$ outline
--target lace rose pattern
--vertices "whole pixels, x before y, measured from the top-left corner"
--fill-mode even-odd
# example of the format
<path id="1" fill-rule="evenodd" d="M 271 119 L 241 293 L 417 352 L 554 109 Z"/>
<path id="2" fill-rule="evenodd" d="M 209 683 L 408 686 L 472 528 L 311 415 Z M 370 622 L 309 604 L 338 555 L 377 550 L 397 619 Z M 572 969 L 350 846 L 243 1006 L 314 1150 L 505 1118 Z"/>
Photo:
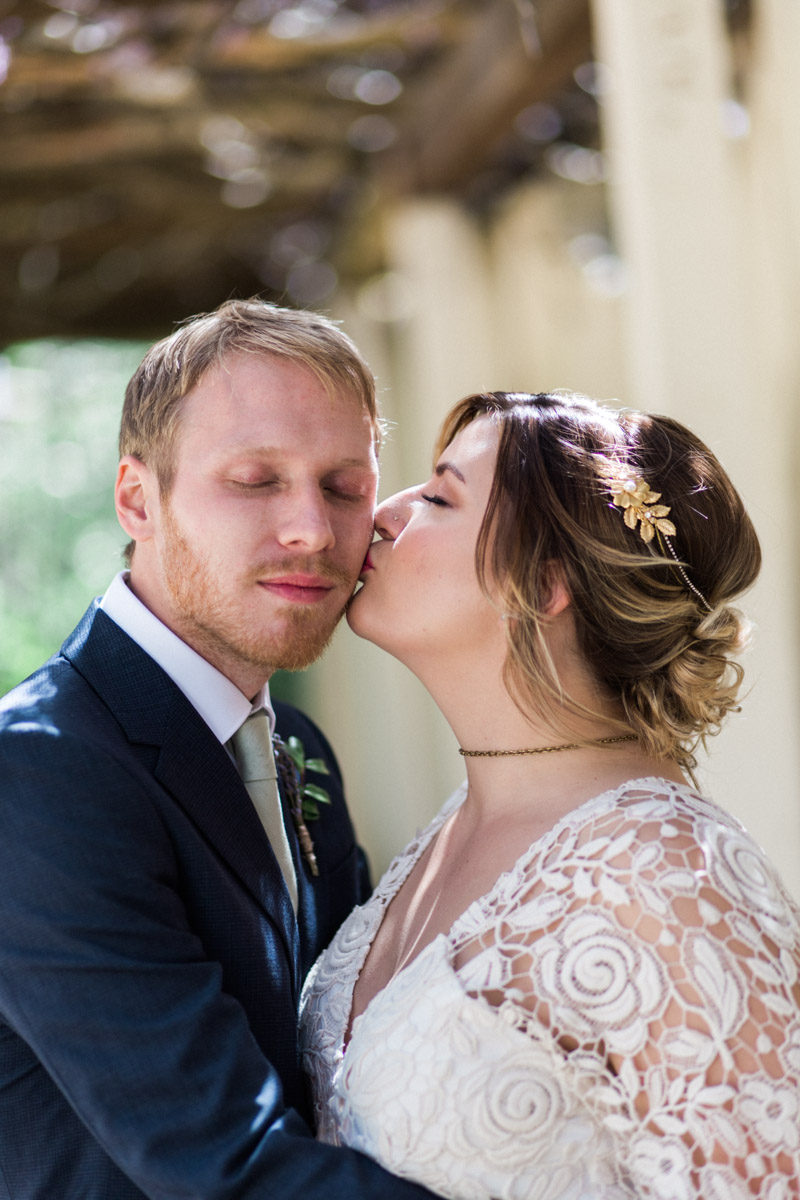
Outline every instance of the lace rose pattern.
<path id="1" fill-rule="evenodd" d="M 303 1037 L 324 1137 L 356 1145 L 394 1169 L 452 1197 L 566 1200 L 593 1186 L 592 1196 L 692 1200 L 800 1197 L 800 912 L 755 843 L 731 817 L 687 788 L 662 780 L 641 780 L 585 803 L 530 848 L 507 874 L 381 992 L 355 1024 L 346 1054 L 343 1045 L 355 981 L 387 904 L 461 796 L 453 797 L 425 833 L 394 862 L 368 904 L 353 915 L 314 969 L 304 996 Z"/>

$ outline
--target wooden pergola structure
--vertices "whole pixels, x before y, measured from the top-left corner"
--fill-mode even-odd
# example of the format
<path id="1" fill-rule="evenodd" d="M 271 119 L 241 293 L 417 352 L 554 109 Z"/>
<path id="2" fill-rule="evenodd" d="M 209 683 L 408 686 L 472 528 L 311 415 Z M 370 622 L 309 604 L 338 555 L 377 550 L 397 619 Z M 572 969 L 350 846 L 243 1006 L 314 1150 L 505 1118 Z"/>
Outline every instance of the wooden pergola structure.
<path id="1" fill-rule="evenodd" d="M 144 0 L 123 4 L 102 0 L 32 0 L 0 6 L 0 263 L 0 344 L 44 336 L 151 337 L 190 313 L 216 306 L 226 295 L 260 294 L 294 304 L 322 307 L 338 283 L 366 277 L 380 268 L 379 215 L 386 201 L 401 194 L 456 194 L 477 210 L 492 204 L 514 181 L 547 168 L 547 155 L 556 144 L 596 145 L 597 109 L 591 86 L 591 26 L 588 0 Z"/>

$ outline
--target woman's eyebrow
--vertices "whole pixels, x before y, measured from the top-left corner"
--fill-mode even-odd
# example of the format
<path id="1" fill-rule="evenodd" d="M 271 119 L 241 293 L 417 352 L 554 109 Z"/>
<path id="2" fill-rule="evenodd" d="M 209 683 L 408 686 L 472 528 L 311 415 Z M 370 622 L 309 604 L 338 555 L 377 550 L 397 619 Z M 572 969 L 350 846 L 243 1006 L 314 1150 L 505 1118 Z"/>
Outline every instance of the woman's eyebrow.
<path id="1" fill-rule="evenodd" d="M 461 483 L 465 483 L 466 481 L 461 471 L 453 464 L 449 462 L 439 462 L 435 468 L 435 473 L 437 477 L 440 477 L 448 471 L 452 473 Z"/>

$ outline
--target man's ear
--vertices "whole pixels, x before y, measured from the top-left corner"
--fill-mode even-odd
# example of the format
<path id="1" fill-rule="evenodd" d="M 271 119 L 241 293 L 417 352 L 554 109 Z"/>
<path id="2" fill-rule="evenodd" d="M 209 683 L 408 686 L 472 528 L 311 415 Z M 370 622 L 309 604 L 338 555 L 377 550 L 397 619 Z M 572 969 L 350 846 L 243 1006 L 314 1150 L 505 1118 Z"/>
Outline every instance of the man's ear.
<path id="1" fill-rule="evenodd" d="M 118 519 L 124 531 L 136 542 L 146 541 L 153 533 L 153 518 L 158 496 L 158 485 L 153 473 L 142 461 L 128 454 L 120 460 L 115 486 L 115 505 Z"/>
<path id="2" fill-rule="evenodd" d="M 566 610 L 571 604 L 571 597 L 567 587 L 562 566 L 558 560 L 553 559 L 546 562 L 544 576 L 544 584 L 546 592 L 546 599 L 544 610 L 548 616 L 556 617 Z"/>

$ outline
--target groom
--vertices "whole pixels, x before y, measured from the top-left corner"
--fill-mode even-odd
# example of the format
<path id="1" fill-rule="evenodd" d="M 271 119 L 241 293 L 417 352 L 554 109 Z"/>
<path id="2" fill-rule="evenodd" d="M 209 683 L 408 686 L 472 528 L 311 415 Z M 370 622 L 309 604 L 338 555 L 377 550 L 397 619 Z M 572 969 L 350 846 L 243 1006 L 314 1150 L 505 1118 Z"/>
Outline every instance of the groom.
<path id="1" fill-rule="evenodd" d="M 131 539 L 128 572 L 118 576 L 54 657 L 0 703 L 0 1194 L 19 1200 L 132 1200 L 378 1197 L 406 1200 L 427 1195 L 354 1152 L 314 1142 L 296 1038 L 298 995 L 306 971 L 353 905 L 364 898 L 365 880 L 331 750 L 311 721 L 295 710 L 270 701 L 268 680 L 273 670 L 302 668 L 322 652 L 355 585 L 372 532 L 378 424 L 372 376 L 348 339 L 325 318 L 250 301 L 234 301 L 189 322 L 150 350 L 126 390 L 115 501 L 120 522 Z M 273 730 L 330 771 L 298 777 L 280 753 L 280 798 L 274 784 L 272 752 L 262 753 L 264 787 L 249 780 L 245 726 L 260 731 L 262 750 Z M 291 792 L 309 783 L 328 790 L 317 820 L 291 815 Z"/>

